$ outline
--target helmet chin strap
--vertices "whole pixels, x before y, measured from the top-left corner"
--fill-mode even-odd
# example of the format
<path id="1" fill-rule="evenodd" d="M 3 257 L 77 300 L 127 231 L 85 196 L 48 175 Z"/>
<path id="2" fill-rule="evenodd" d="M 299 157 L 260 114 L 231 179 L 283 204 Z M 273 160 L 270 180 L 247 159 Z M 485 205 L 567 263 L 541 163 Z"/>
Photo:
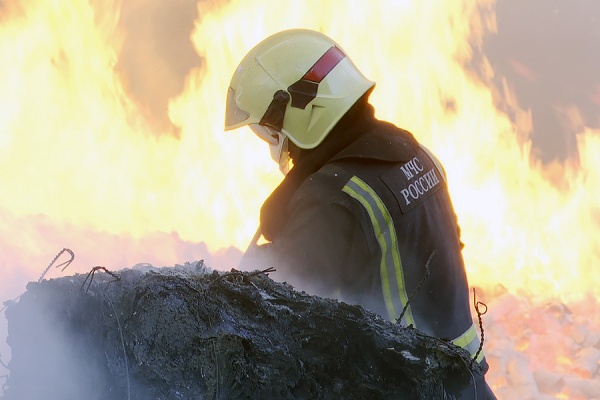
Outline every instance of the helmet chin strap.
<path id="1" fill-rule="evenodd" d="M 278 165 L 281 172 L 285 175 L 288 173 L 291 168 L 291 161 L 288 144 L 289 140 L 287 136 L 269 126 L 258 124 L 250 124 L 249 127 L 258 137 L 268 143 L 271 157 Z"/>
<path id="2" fill-rule="evenodd" d="M 250 126 L 253 131 L 269 143 L 270 149 L 271 157 L 279 166 L 280 171 L 286 176 L 291 168 L 291 160 L 288 149 L 288 137 L 281 133 L 287 105 L 290 100 L 290 94 L 284 90 L 279 90 L 274 93 L 273 98 L 265 113 L 258 124 L 251 124 Z M 268 135 L 265 135 L 265 130 Z"/>
<path id="3" fill-rule="evenodd" d="M 280 170 L 285 177 L 291 168 L 291 160 L 288 145 L 289 141 L 288 137 L 281 133 L 276 131 L 272 128 L 265 126 L 264 128 L 268 130 L 272 138 L 278 138 L 274 141 L 269 142 L 269 146 L 271 158 L 278 164 Z"/>
<path id="4" fill-rule="evenodd" d="M 279 136 L 278 145 L 270 145 L 271 156 L 274 161 L 278 163 L 280 170 L 285 177 L 291 168 L 292 164 L 289 151 L 288 145 L 289 141 L 288 137 L 278 132 Z"/>

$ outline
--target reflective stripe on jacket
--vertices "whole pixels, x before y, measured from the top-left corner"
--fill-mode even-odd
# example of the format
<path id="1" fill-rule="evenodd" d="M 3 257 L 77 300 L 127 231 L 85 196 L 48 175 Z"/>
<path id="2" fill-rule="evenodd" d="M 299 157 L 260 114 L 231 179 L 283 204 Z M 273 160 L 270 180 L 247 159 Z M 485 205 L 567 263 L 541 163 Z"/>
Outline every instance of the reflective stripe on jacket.
<path id="1" fill-rule="evenodd" d="M 422 145 L 413 158 L 406 163 L 396 165 L 379 174 L 374 186 L 379 186 L 378 191 L 356 175 L 352 176 L 342 190 L 358 202 L 367 214 L 373 235 L 379 248 L 379 270 L 383 300 L 388 318 L 393 321 L 398 320 L 405 326 L 410 325 L 432 335 L 449 339 L 455 344 L 466 349 L 473 357 L 478 353 L 480 341 L 471 318 L 468 302 L 468 289 L 460 249 L 458 231 L 445 186 L 445 174 L 439 163 Z M 433 234 L 431 229 L 422 226 L 433 222 L 434 230 L 446 231 L 445 236 L 436 241 L 425 237 Z M 453 300 L 448 305 L 432 302 L 437 296 Z M 415 211 L 415 219 L 411 212 L 419 207 L 423 208 L 423 212 Z M 434 199 L 428 200 L 431 196 L 438 196 L 441 200 L 436 203 Z M 456 277 L 452 282 L 445 281 L 446 276 Z M 478 361 L 483 360 L 483 351 L 477 355 Z M 403 241 L 415 243 L 411 246 L 403 246 Z M 383 192 L 388 201 L 379 196 L 378 192 Z M 366 179 L 373 180 L 368 173 L 363 173 Z M 422 289 L 425 295 L 418 295 Z M 407 240 L 411 235 L 415 240 Z M 402 233 L 400 239 L 397 230 Z"/>
<path id="2" fill-rule="evenodd" d="M 286 207 L 286 220 L 281 232 L 270 244 L 254 249 L 252 257 L 246 257 L 244 269 L 275 267 L 274 279 L 284 280 L 301 290 L 323 296 L 334 297 L 352 304 L 360 304 L 395 322 L 399 317 L 404 325 L 412 325 L 427 334 L 452 341 L 474 355 L 479 347 L 479 339 L 472 320 L 467 280 L 462 255 L 457 222 L 441 166 L 413 137 L 410 133 L 385 122 L 377 121 L 368 131 L 325 163 L 318 171 L 306 178 L 294 192 Z"/>

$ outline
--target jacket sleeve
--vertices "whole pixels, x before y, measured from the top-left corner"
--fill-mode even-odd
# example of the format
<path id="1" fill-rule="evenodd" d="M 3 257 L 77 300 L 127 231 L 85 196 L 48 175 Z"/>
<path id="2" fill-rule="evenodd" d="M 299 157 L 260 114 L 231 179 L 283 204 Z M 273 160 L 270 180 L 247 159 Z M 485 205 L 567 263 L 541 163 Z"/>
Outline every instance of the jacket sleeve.
<path id="1" fill-rule="evenodd" d="M 256 248 L 245 269 L 251 266 L 255 269 L 273 267 L 277 271 L 269 275 L 275 280 L 288 282 L 298 290 L 303 290 L 316 295 L 339 298 L 341 292 L 350 285 L 366 281 L 360 275 L 366 272 L 364 267 L 368 256 L 368 248 L 360 221 L 350 208 L 344 204 L 344 195 L 334 182 L 321 181 L 315 178 L 300 186 L 289 207 L 289 217 L 281 235 L 272 242 Z M 350 289 L 356 293 L 357 288 Z"/>

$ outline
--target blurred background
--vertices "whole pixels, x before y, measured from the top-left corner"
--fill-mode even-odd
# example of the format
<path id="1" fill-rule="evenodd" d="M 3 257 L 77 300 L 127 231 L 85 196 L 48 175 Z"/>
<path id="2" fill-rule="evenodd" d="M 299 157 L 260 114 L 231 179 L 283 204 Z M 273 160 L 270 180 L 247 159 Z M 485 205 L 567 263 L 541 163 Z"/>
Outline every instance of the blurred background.
<path id="1" fill-rule="evenodd" d="M 328 1 L 110 0 L 1 0 L 0 11 L 0 299 L 16 299 L 30 281 L 37 281 L 55 255 L 65 247 L 75 252 L 75 261 L 64 271 L 51 267 L 45 278 L 86 272 L 98 264 L 114 271 L 143 263 L 166 266 L 203 259 L 211 268 L 227 270 L 235 266 L 257 226 L 259 206 L 282 178 L 263 143 L 246 130 L 223 133 L 224 98 L 231 74 L 245 53 L 265 37 L 283 29 L 302 27 L 319 30 L 335 39 L 376 87 L 371 98 L 378 116 L 410 130 L 444 162 L 462 230 L 470 283 L 490 308 L 484 319 L 488 359 L 492 367 L 489 380 L 501 398 L 591 398 L 599 392 L 600 326 L 597 299 L 600 276 L 600 209 L 598 205 L 600 134 L 600 3 L 593 0 Z M 3 313 L 0 319 L 0 358 L 5 365 L 10 359 L 10 349 L 5 343 L 7 328 Z M 0 376 L 9 373 L 0 364 Z"/>

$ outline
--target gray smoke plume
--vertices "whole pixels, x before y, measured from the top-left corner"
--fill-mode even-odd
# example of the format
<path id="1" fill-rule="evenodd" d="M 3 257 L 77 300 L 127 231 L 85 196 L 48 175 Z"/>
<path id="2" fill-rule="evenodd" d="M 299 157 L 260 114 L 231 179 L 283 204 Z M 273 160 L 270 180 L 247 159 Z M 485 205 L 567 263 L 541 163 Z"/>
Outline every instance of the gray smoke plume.
<path id="1" fill-rule="evenodd" d="M 562 160 L 576 155 L 575 134 L 580 133 L 583 126 L 600 129 L 600 50 L 600 2 L 593 0 L 568 1 L 564 0 L 498 0 L 496 6 L 497 34 L 488 36 L 484 43 L 483 51 L 495 72 L 496 85 L 504 78 L 516 94 L 521 107 L 531 110 L 533 123 L 532 140 L 537 154 L 543 161 Z"/>

